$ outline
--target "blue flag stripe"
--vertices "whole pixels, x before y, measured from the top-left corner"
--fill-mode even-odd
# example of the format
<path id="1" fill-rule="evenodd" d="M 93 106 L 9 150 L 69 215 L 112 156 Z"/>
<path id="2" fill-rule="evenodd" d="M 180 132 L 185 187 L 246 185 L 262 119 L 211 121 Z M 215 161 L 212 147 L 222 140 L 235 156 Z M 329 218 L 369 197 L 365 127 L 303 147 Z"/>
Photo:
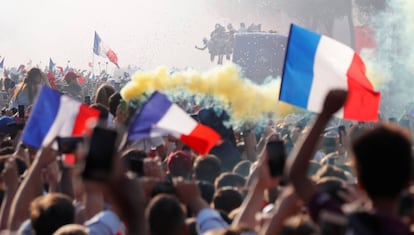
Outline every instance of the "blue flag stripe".
<path id="1" fill-rule="evenodd" d="M 99 46 L 101 42 L 101 40 L 98 34 L 96 33 L 98 32 L 95 32 L 94 41 L 94 45 L 93 50 L 94 54 L 99 55 Z"/>
<path id="2" fill-rule="evenodd" d="M 24 143 L 36 148 L 41 148 L 42 143 L 54 121 L 59 109 L 60 103 L 61 94 L 47 87 L 43 87 L 37 99 L 37 101 L 32 111 L 29 119 L 22 136 L 22 140 Z"/>
<path id="3" fill-rule="evenodd" d="M 307 107 L 313 79 L 313 71 L 314 61 L 317 49 L 321 36 L 312 32 L 292 24 L 288 44 L 283 75 L 279 100 L 288 102 L 289 103 L 303 108 Z"/>
<path id="4" fill-rule="evenodd" d="M 146 103 L 144 103 L 140 111 L 135 117 L 133 121 L 130 125 L 128 133 L 128 139 L 133 140 L 145 138 L 149 137 L 152 129 L 153 125 L 159 122 L 171 106 L 172 104 L 165 95 L 158 92 L 154 92 L 153 94 Z"/>

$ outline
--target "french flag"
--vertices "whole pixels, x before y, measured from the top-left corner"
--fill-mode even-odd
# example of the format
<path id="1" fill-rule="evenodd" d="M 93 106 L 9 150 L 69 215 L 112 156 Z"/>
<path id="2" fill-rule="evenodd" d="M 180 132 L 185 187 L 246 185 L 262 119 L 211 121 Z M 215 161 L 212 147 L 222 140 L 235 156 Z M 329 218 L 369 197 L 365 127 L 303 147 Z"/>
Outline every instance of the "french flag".
<path id="1" fill-rule="evenodd" d="M 147 102 L 145 102 L 140 110 L 130 124 L 128 132 L 128 141 L 143 139 L 153 137 L 162 136 L 167 134 L 171 134 L 178 138 L 183 142 L 199 153 L 205 155 L 219 142 L 221 138 L 219 134 L 209 127 L 208 127 L 197 122 L 177 105 L 168 100 L 166 96 L 158 92 L 154 92 Z"/>
<path id="2" fill-rule="evenodd" d="M 348 98 L 344 107 L 335 116 L 345 119 L 360 121 L 378 121 L 380 102 L 380 93 L 376 92 L 367 77 L 365 65 L 360 56 L 353 50 L 347 46 L 330 38 L 313 32 L 295 25 L 291 26 L 286 55 L 279 100 L 315 112 L 321 112 L 324 100 L 329 91 L 333 89 L 344 89 L 348 91 Z"/>
<path id="3" fill-rule="evenodd" d="M 38 148 L 48 145 L 54 141 L 56 137 L 67 137 L 84 135 L 90 121 L 97 121 L 99 117 L 99 111 L 81 103 L 69 97 L 47 87 L 43 87 L 40 92 L 32 112 L 23 132 L 22 138 L 22 142 L 33 147 Z"/>
<path id="4" fill-rule="evenodd" d="M 94 42 L 94 46 L 93 50 L 94 54 L 107 58 L 114 64 L 119 68 L 118 62 L 118 58 L 114 51 L 111 48 L 104 44 L 99 35 L 95 32 Z"/>

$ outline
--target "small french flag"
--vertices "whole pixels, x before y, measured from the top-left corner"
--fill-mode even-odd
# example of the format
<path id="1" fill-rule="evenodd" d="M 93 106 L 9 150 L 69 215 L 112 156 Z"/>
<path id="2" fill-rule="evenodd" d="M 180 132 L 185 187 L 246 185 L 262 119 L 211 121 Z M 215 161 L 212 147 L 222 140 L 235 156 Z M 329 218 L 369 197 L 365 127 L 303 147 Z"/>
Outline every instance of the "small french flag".
<path id="1" fill-rule="evenodd" d="M 118 58 L 115 52 L 102 41 L 99 35 L 95 31 L 94 41 L 94 45 L 93 50 L 94 54 L 107 58 L 114 64 L 119 68 L 118 62 Z"/>
<path id="2" fill-rule="evenodd" d="M 315 112 L 321 112 L 324 100 L 329 91 L 333 89 L 344 89 L 348 91 L 348 97 L 344 108 L 339 111 L 336 116 L 344 119 L 360 121 L 378 121 L 380 101 L 380 93 L 376 92 L 366 75 L 366 69 L 364 63 L 359 55 L 353 50 L 347 46 L 330 38 L 313 32 L 295 25 L 291 25 L 291 27 L 287 49 L 280 93 L 279 94 L 279 100 Z"/>
<path id="3" fill-rule="evenodd" d="M 219 142 L 221 138 L 219 134 L 209 127 L 208 127 L 197 122 L 177 105 L 168 100 L 166 96 L 158 92 L 154 92 L 147 102 L 143 104 L 141 109 L 132 121 L 129 127 L 128 134 L 128 139 L 129 141 L 165 135 L 170 134 L 176 137 L 199 153 L 205 155 Z"/>
<path id="4" fill-rule="evenodd" d="M 48 145 L 54 141 L 57 136 L 66 137 L 83 135 L 87 129 L 89 121 L 97 121 L 99 117 L 99 111 L 89 107 L 68 96 L 62 94 L 47 87 L 43 87 L 40 92 L 29 118 L 22 135 L 22 142 L 33 147 L 38 148 Z"/>

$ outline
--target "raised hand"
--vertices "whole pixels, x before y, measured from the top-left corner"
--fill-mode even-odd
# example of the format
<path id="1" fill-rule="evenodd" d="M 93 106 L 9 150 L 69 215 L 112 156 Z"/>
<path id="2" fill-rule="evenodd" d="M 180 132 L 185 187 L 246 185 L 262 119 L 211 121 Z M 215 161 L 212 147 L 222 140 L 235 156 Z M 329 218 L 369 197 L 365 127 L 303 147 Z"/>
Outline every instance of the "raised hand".
<path id="1" fill-rule="evenodd" d="M 323 109 L 323 113 L 330 115 L 332 115 L 338 111 L 343 107 L 345 103 L 347 98 L 348 92 L 344 90 L 334 89 L 336 90 L 331 90 L 326 97 L 324 103 Z"/>

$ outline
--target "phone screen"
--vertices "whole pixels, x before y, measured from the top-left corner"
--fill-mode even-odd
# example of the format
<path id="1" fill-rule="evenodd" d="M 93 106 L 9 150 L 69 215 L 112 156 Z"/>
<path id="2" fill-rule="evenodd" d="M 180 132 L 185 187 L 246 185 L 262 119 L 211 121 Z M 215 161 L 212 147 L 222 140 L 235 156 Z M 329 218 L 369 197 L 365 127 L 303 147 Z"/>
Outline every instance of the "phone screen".
<path id="1" fill-rule="evenodd" d="M 115 130 L 112 130 L 99 127 L 95 127 L 92 134 L 89 145 L 89 150 L 86 158 L 85 167 L 82 176 L 84 179 L 88 179 L 101 180 L 107 175 L 111 172 L 113 163 L 113 156 L 116 150 L 116 145 L 118 134 Z"/>
<path id="2" fill-rule="evenodd" d="M 271 141 L 267 143 L 266 149 L 268 156 L 268 162 L 271 175 L 274 177 L 283 175 L 283 171 L 285 166 L 286 158 L 286 154 L 284 145 L 283 141 Z"/>
<path id="3" fill-rule="evenodd" d="M 57 140 L 58 145 L 58 149 L 59 153 L 66 154 L 75 152 L 78 145 L 78 144 L 83 142 L 85 138 L 81 137 L 58 137 Z"/>
<path id="4" fill-rule="evenodd" d="M 18 117 L 22 119 L 24 119 L 25 115 L 25 106 L 23 105 L 18 105 Z"/>

